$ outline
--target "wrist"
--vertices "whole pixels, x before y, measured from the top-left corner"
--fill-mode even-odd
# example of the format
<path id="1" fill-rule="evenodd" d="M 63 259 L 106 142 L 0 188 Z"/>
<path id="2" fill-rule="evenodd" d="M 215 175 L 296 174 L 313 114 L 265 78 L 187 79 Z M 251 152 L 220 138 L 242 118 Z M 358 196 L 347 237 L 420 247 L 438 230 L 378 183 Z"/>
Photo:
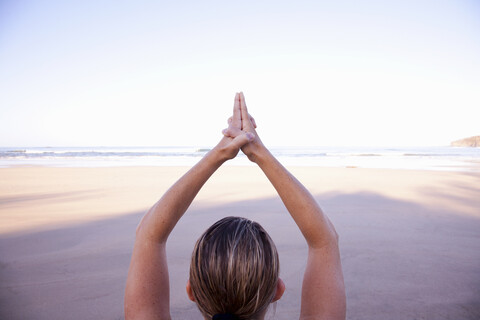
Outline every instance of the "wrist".
<path id="1" fill-rule="evenodd" d="M 269 157 L 271 157 L 272 156 L 268 149 L 262 144 L 260 144 L 260 145 L 252 150 L 248 156 L 249 159 L 253 162 L 260 166 L 264 163 L 269 161 Z"/>
<path id="2" fill-rule="evenodd" d="M 224 148 L 221 147 L 217 145 L 207 153 L 204 157 L 209 159 L 210 162 L 214 165 L 219 167 L 224 163 L 229 160 L 224 149 Z"/>

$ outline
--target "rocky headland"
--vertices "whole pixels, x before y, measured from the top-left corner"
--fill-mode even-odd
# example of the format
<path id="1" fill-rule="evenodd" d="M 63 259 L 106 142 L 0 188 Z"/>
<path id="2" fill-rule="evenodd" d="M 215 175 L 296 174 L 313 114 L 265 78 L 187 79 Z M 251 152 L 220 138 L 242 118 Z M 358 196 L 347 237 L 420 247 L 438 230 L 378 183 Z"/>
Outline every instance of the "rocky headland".
<path id="1" fill-rule="evenodd" d="M 451 146 L 458 147 L 480 147 L 480 136 L 475 136 L 471 137 L 458 140 L 451 142 Z"/>

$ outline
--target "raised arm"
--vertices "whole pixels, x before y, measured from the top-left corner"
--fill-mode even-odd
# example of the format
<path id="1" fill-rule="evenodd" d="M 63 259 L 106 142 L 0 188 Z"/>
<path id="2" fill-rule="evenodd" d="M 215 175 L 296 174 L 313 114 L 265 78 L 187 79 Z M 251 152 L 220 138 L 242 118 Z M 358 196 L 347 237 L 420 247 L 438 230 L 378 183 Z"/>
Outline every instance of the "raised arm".
<path id="1" fill-rule="evenodd" d="M 258 164 L 278 193 L 289 212 L 304 236 L 308 245 L 308 258 L 302 288 L 301 319 L 345 319 L 346 313 L 346 304 L 345 291 L 338 244 L 338 236 L 333 225 L 321 209 L 311 194 L 287 169 L 282 166 L 263 144 L 256 132 L 252 119 L 247 110 L 242 92 L 240 98 L 240 103 L 242 119 L 242 129 L 255 135 L 253 140 L 242 147 L 242 151 L 247 155 L 250 160 Z"/>
<path id="2" fill-rule="evenodd" d="M 226 161 L 235 157 L 243 145 L 253 138 L 252 134 L 241 132 L 241 119 L 238 93 L 235 98 L 234 113 L 228 130 L 238 133 L 234 138 L 224 136 L 221 141 L 167 191 L 163 196 L 145 215 L 137 228 L 136 237 L 127 279 L 125 297 L 125 319 L 170 319 L 169 298 L 169 282 L 166 255 L 166 243 L 169 235 L 178 221 L 183 215 L 203 185 L 218 168 Z"/>

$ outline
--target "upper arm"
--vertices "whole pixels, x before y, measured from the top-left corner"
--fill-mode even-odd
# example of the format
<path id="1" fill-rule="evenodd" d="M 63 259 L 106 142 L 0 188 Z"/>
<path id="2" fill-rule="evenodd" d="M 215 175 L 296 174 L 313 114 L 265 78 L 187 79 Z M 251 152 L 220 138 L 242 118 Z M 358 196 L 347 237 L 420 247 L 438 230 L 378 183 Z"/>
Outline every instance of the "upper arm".
<path id="1" fill-rule="evenodd" d="M 166 258 L 166 245 L 145 239 L 142 239 L 137 236 L 128 273 L 125 294 L 125 319 L 170 319 L 169 294 L 169 283 L 168 270 Z"/>
<path id="2" fill-rule="evenodd" d="M 323 246 L 319 248 L 309 248 L 307 264 L 303 281 L 302 290 L 301 314 L 300 319 L 345 319 L 346 315 L 346 304 L 345 289 L 339 251 L 337 242 L 336 241 L 328 245 Z"/>

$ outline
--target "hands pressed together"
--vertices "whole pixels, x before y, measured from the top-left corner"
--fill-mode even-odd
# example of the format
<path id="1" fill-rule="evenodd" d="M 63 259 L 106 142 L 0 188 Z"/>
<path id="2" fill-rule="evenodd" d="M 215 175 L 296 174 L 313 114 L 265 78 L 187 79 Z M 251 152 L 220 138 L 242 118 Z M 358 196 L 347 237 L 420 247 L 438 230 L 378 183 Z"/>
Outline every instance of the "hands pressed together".
<path id="1" fill-rule="evenodd" d="M 236 93 L 234 103 L 233 116 L 228 119 L 228 128 L 224 129 L 222 132 L 224 136 L 217 146 L 213 149 L 218 151 L 225 160 L 234 159 L 240 150 L 252 161 L 255 162 L 258 154 L 265 148 L 259 137 L 255 130 L 256 126 L 254 118 L 249 114 L 246 106 L 244 94 L 241 91 L 240 93 Z"/>
<path id="2" fill-rule="evenodd" d="M 243 93 L 237 93 L 235 97 L 233 115 L 228 121 L 228 128 L 223 131 L 223 137 L 220 142 L 170 188 L 145 215 L 137 228 L 135 242 L 127 280 L 125 295 L 125 319 L 171 319 L 169 299 L 170 295 L 166 248 L 167 239 L 178 221 L 186 211 L 202 187 L 211 176 L 225 161 L 235 158 L 240 149 L 249 159 L 257 164 L 277 191 L 285 206 L 304 236 L 309 247 L 307 263 L 302 288 L 301 319 L 345 319 L 346 307 L 345 289 L 338 245 L 338 237 L 333 225 L 318 205 L 311 194 L 265 147 L 257 134 L 255 120 L 248 113 Z"/>

